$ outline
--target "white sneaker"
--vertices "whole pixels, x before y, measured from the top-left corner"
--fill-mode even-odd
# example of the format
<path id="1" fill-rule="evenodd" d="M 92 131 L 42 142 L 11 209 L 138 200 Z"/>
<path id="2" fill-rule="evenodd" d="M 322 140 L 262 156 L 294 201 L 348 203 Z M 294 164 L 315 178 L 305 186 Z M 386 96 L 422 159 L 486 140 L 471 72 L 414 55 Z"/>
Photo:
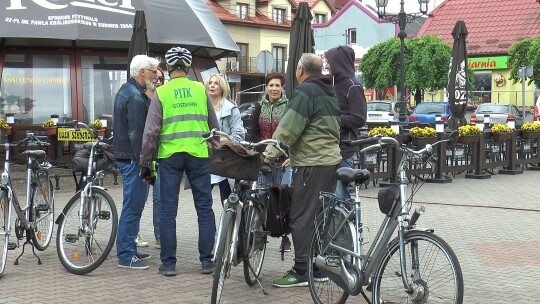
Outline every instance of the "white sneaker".
<path id="1" fill-rule="evenodd" d="M 144 241 L 140 235 L 137 235 L 137 238 L 135 240 L 136 246 L 139 247 L 147 247 L 149 246 L 148 242 Z"/>

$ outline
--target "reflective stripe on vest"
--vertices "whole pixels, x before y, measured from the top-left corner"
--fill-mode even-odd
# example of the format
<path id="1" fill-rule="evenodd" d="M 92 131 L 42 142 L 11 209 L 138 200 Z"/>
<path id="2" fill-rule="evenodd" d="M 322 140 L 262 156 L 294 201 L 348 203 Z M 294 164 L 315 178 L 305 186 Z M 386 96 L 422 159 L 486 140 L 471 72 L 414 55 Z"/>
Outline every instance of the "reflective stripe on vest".
<path id="1" fill-rule="evenodd" d="M 202 133 L 209 132 L 208 119 L 208 108 L 205 90 L 204 86 L 200 83 L 192 81 L 185 77 L 179 77 L 171 80 L 164 85 L 157 88 L 158 95 L 163 107 L 163 125 L 160 134 L 160 145 L 158 153 L 158 158 L 165 158 L 170 156 L 175 153 L 184 152 L 196 157 L 208 158 L 208 147 L 205 141 L 201 144 L 202 139 Z"/>

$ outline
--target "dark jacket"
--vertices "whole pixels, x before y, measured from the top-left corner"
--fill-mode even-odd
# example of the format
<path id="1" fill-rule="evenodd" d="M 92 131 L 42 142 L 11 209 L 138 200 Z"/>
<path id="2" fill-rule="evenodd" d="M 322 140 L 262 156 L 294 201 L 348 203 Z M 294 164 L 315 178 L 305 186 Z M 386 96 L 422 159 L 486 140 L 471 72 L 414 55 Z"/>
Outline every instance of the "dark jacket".
<path id="1" fill-rule="evenodd" d="M 113 145 L 114 149 L 113 154 L 115 159 L 134 160 L 138 163 L 142 145 L 142 140 L 146 117 L 149 107 L 150 101 L 145 92 L 146 89 L 138 83 L 131 77 L 126 83 L 122 85 L 116 95 L 114 103 Z"/>
<path id="2" fill-rule="evenodd" d="M 330 66 L 334 80 L 335 91 L 339 101 L 341 116 L 340 145 L 341 153 L 344 159 L 350 158 L 354 153 L 356 149 L 343 142 L 345 140 L 354 140 L 358 138 L 358 129 L 365 125 L 367 114 L 367 105 L 363 88 L 355 76 L 354 60 L 355 58 L 354 50 L 347 46 L 340 46 L 326 51 L 325 56 Z"/>
<path id="3" fill-rule="evenodd" d="M 272 137 L 281 141 L 289 147 L 290 164 L 293 168 L 311 166 L 326 166 L 338 164 L 341 160 L 339 144 L 339 134 L 340 126 L 339 107 L 330 78 L 319 74 L 310 76 L 294 90 L 290 98 L 288 105 L 278 126 Z M 275 161 L 281 154 L 273 145 L 268 145 L 263 156 L 270 161 Z"/>

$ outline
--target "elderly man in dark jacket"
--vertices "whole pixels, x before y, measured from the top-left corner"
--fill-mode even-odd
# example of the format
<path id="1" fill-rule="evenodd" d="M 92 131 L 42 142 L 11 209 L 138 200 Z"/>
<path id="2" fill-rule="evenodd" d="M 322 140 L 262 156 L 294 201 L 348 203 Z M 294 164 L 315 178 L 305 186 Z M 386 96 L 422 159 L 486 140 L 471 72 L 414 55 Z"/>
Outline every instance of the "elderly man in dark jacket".
<path id="1" fill-rule="evenodd" d="M 327 61 L 326 67 L 334 77 L 333 82 L 338 99 L 340 108 L 341 125 L 340 134 L 340 145 L 342 160 L 341 167 L 352 167 L 355 152 L 355 148 L 346 143 L 346 141 L 358 139 L 358 129 L 365 125 L 367 114 L 367 105 L 363 88 L 355 76 L 355 69 L 354 65 L 355 55 L 354 50 L 348 46 L 341 46 L 331 49 L 324 53 Z M 336 188 L 336 196 L 350 199 L 350 194 L 344 185 L 338 181 Z"/>
<path id="2" fill-rule="evenodd" d="M 135 241 L 139 228 L 140 220 L 150 187 L 139 176 L 139 157 L 141 152 L 143 132 L 150 101 L 145 93 L 147 89 L 152 89 L 157 79 L 157 72 L 158 60 L 144 55 L 137 55 L 132 60 L 130 66 L 130 73 L 132 77 L 121 87 L 116 95 L 114 103 L 114 118 L 113 133 L 114 156 L 123 179 L 123 202 L 121 214 L 119 221 L 117 237 L 117 248 L 118 266 L 122 268 L 137 269 L 147 269 L 150 267 L 142 260 L 150 258 L 150 254 L 138 253 Z"/>

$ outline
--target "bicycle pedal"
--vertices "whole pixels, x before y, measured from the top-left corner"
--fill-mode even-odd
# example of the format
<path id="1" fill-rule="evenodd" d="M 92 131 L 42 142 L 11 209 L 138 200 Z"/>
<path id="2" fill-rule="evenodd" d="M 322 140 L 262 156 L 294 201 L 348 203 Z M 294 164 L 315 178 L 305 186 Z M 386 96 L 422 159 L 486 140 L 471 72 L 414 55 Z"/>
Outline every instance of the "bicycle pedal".
<path id="1" fill-rule="evenodd" d="M 77 235 L 75 234 L 66 234 L 65 237 L 65 241 L 69 243 L 75 243 L 78 239 Z"/>
<path id="2" fill-rule="evenodd" d="M 104 220 L 109 220 L 110 218 L 110 212 L 108 211 L 100 211 L 98 215 L 99 219 Z"/>
<path id="3" fill-rule="evenodd" d="M 10 250 L 15 250 L 17 248 L 17 244 L 13 242 L 8 242 L 8 244 L 7 249 Z"/>
<path id="4" fill-rule="evenodd" d="M 44 204 L 39 204 L 35 206 L 35 210 L 39 212 L 47 212 L 49 210 L 49 206 Z"/>

